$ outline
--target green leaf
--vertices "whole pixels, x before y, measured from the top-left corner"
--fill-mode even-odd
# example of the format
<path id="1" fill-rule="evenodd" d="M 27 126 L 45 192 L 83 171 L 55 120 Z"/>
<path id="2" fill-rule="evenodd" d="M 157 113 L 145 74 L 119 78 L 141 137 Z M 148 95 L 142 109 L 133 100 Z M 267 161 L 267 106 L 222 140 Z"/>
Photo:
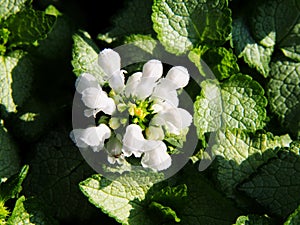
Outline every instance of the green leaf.
<path id="1" fill-rule="evenodd" d="M 149 208 L 153 210 L 153 211 L 159 215 L 161 213 L 164 218 L 174 220 L 175 222 L 179 222 L 181 221 L 176 214 L 176 212 L 172 209 L 170 207 L 164 206 L 162 204 L 155 202 L 151 202 L 149 206 Z"/>
<path id="2" fill-rule="evenodd" d="M 12 175 L 16 174 L 19 170 L 20 166 L 20 161 L 19 154 L 18 156 L 19 151 L 18 147 L 12 138 L 7 132 L 7 130 L 3 127 L 2 122 L 0 119 L 0 138 L 1 142 L 0 149 L 0 178 L 9 177 Z"/>
<path id="3" fill-rule="evenodd" d="M 203 68 L 203 64 L 199 60 L 203 60 L 211 70 L 213 74 L 218 80 L 222 80 L 231 76 L 238 73 L 239 71 L 239 67 L 237 63 L 237 59 L 235 55 L 233 53 L 231 49 L 227 49 L 223 47 L 212 48 L 206 47 L 200 47 L 196 49 L 194 49 L 188 54 L 191 59 L 196 65 L 201 73 L 205 75 L 205 69 Z M 196 62 L 192 59 L 196 59 L 197 57 L 199 62 Z M 199 54 L 198 58 L 197 56 L 196 58 L 195 54 Z"/>
<path id="4" fill-rule="evenodd" d="M 158 213 L 162 215 L 162 218 L 167 220 L 171 219 L 171 220 L 176 222 L 180 222 L 180 218 L 177 215 L 175 210 L 174 209 L 178 210 L 182 209 L 182 205 L 186 204 L 187 191 L 187 187 L 184 183 L 174 187 L 167 186 L 156 192 L 150 197 L 149 201 L 151 201 L 149 208 L 153 210 L 156 215 Z"/>
<path id="5" fill-rule="evenodd" d="M 260 44 L 255 41 L 250 32 L 243 19 L 237 19 L 233 21 L 232 36 L 233 43 L 236 53 L 240 59 L 242 56 L 244 60 L 250 67 L 255 68 L 259 72 L 265 77 L 267 77 L 269 73 L 269 65 L 273 51 L 273 46 L 267 47 Z"/>
<path id="6" fill-rule="evenodd" d="M 9 16 L 14 14 L 25 8 L 26 5 L 24 4 L 29 0 L 3 0 L 5 1 L 1 1 L 0 6 L 0 20 L 2 20 L 8 18 Z"/>
<path id="7" fill-rule="evenodd" d="M 298 207 L 288 218 L 285 222 L 284 225 L 296 225 L 300 223 L 300 213 L 299 215 L 300 210 L 300 206 L 298 206 Z"/>
<path id="8" fill-rule="evenodd" d="M 273 225 L 274 223 L 274 221 L 268 217 L 264 216 L 255 215 L 251 214 L 252 215 L 243 216 L 239 216 L 237 219 L 236 223 L 233 225 L 247 225 Z"/>
<path id="9" fill-rule="evenodd" d="M 206 80 L 201 83 L 202 90 L 200 96 L 198 96 L 194 104 L 195 113 L 194 114 L 194 123 L 197 128 L 198 136 L 201 137 L 207 132 L 211 132 L 216 131 L 221 128 L 239 128 L 252 131 L 264 128 L 266 117 L 266 109 L 267 101 L 264 95 L 264 91 L 260 84 L 247 75 L 237 74 L 222 83 L 219 83 L 214 80 Z"/>
<path id="10" fill-rule="evenodd" d="M 29 168 L 29 167 L 30 166 L 27 165 L 23 166 L 19 174 L 16 174 L 8 178 L 8 180 L 2 183 L 0 183 L 0 201 L 6 202 L 8 200 L 12 198 L 18 198 L 18 196 L 22 189 L 22 184 L 27 175 Z"/>
<path id="11" fill-rule="evenodd" d="M 30 222 L 31 219 L 30 219 L 32 215 L 29 214 L 26 210 L 24 206 L 25 197 L 23 196 L 21 196 L 17 201 L 15 205 L 14 209 L 11 215 L 7 221 L 7 225 L 16 225 L 14 224 L 23 225 L 35 225 L 35 224 Z"/>
<path id="12" fill-rule="evenodd" d="M 172 224 L 176 218 L 181 218 L 180 224 L 188 225 L 213 224 L 223 225 L 233 223 L 239 212 L 228 199 L 225 198 L 210 185 L 209 183 L 196 169 L 186 168 L 180 175 L 173 177 L 166 182 L 156 184 L 152 187 L 152 183 L 157 175 L 149 173 L 145 174 L 139 171 L 120 177 L 116 180 L 110 181 L 100 175 L 95 175 L 80 183 L 80 187 L 84 194 L 89 197 L 89 201 L 122 224 L 139 225 L 150 225 L 163 223 L 164 219 L 157 217 L 157 212 L 153 214 L 153 207 L 163 209 L 168 216 L 164 218 L 168 220 L 167 224 Z M 185 196 L 186 190 L 186 185 L 188 195 L 186 201 L 179 200 L 179 196 Z M 175 195 L 179 202 L 171 203 L 171 195 Z M 178 187 L 172 188 L 165 186 L 169 182 L 174 184 Z M 175 214 L 174 208 L 181 207 Z M 156 203 L 151 203 L 154 198 Z M 163 192 L 167 193 L 164 196 Z"/>
<path id="13" fill-rule="evenodd" d="M 21 45 L 26 45 L 37 44 L 34 42 L 44 39 L 52 27 L 56 19 L 53 15 L 48 15 L 41 11 L 35 11 L 31 9 L 27 9 L 20 12 L 10 17 L 5 21 L 4 26 L 6 28 L 10 31 L 11 35 L 9 36 L 8 45 L 11 47 L 15 47 Z"/>
<path id="14" fill-rule="evenodd" d="M 0 105 L 4 106 L 7 112 L 17 112 L 17 106 L 21 106 L 30 94 L 30 86 L 31 88 L 33 70 L 32 65 L 29 59 L 25 53 L 20 51 L 14 51 L 5 56 L 0 56 Z"/>
<path id="15" fill-rule="evenodd" d="M 104 73 L 101 68 L 98 64 L 98 55 L 100 51 L 87 32 L 79 32 L 73 35 L 73 41 L 74 41 L 72 54 L 73 60 L 72 58 L 73 71 L 77 77 L 78 76 L 79 76 L 83 73 L 89 73 L 95 76 L 101 85 L 105 82 L 103 77 Z"/>
<path id="16" fill-rule="evenodd" d="M 5 120 L 7 129 L 19 140 L 29 143 L 32 143 L 36 141 L 44 134 L 48 131 L 49 127 L 59 119 L 58 116 L 61 112 L 57 110 L 57 105 L 55 105 L 51 102 L 43 102 L 39 100 L 34 97 L 29 98 L 23 105 L 21 109 L 15 114 L 10 114 Z"/>
<path id="17" fill-rule="evenodd" d="M 271 110 L 274 114 L 278 116 L 280 121 L 283 126 L 291 132 L 295 134 L 300 130 L 300 120 L 299 116 L 300 110 L 300 63 L 297 63 L 285 60 L 277 60 L 271 64 L 271 78 L 268 84 L 268 98 Z"/>
<path id="18" fill-rule="evenodd" d="M 277 48 L 281 49 L 286 56 L 299 61 L 300 59 L 300 16 L 299 18 L 300 10 L 300 4 L 298 0 L 288 0 L 284 1 L 276 0 L 269 0 L 260 2 L 251 19 L 251 24 L 255 38 L 261 44 L 267 47 L 272 46 L 276 44 Z"/>
<path id="19" fill-rule="evenodd" d="M 100 34 L 96 37 L 99 39 L 110 43 L 129 34 L 153 34 L 154 32 L 152 28 L 152 24 L 151 17 L 153 0 L 146 0 L 142 1 L 138 0 L 132 0 L 130 1 L 126 1 L 123 10 L 113 18 L 112 22 L 113 24 L 112 28 L 105 34 Z"/>
<path id="20" fill-rule="evenodd" d="M 270 133 L 257 133 L 255 134 L 237 129 L 227 130 L 225 132 L 219 131 L 216 137 L 216 142 L 212 149 L 213 153 L 216 157 L 214 162 L 216 178 L 221 189 L 228 197 L 234 197 L 236 186 L 255 172 L 258 167 L 267 162 L 270 158 L 275 157 L 276 153 L 274 150 L 277 147 L 288 147 L 292 141 L 288 135 L 278 136 L 274 136 Z"/>
<path id="21" fill-rule="evenodd" d="M 48 215 L 60 220 L 66 220 L 74 219 L 80 222 L 90 217 L 93 212 L 92 208 L 82 195 L 78 187 L 79 182 L 90 175 L 93 171 L 86 163 L 82 157 L 79 150 L 69 138 L 69 132 L 62 128 L 55 131 L 52 131 L 37 144 L 33 150 L 33 154 L 29 163 L 31 171 L 24 183 L 24 194 L 27 196 L 33 196 L 42 203 L 44 210 L 46 210 Z"/>
<path id="22" fill-rule="evenodd" d="M 289 151 L 279 151 L 278 158 L 276 158 L 263 165 L 256 174 L 242 184 L 239 189 L 255 200 L 264 207 L 272 214 L 282 217 L 286 217 L 296 209 L 300 203 L 300 167 L 299 146 L 294 146 L 292 151 L 290 148 Z M 297 154 L 294 152 L 297 151 Z"/>
<path id="23" fill-rule="evenodd" d="M 185 202 L 182 206 L 182 210 L 178 210 L 177 214 L 181 221 L 179 224 L 186 225 L 192 225 L 213 224 L 224 225 L 233 224 L 235 220 L 240 214 L 240 212 L 229 199 L 225 198 L 221 193 L 217 191 L 213 185 L 194 167 L 188 165 L 179 173 L 177 177 L 175 177 L 177 184 L 184 184 L 187 186 L 188 194 L 187 198 Z"/>
<path id="24" fill-rule="evenodd" d="M 133 172 L 125 174 L 112 181 L 105 178 L 100 175 L 94 175 L 82 182 L 79 185 L 82 192 L 88 197 L 90 202 L 107 214 L 123 224 L 138 224 L 142 225 L 151 224 L 151 219 L 147 217 L 144 207 L 140 202 L 145 199 L 146 194 L 151 187 L 161 178 L 160 174 L 154 172 L 138 171 L 133 171 Z"/>
<path id="25" fill-rule="evenodd" d="M 66 57 L 70 57 L 70 53 L 72 49 L 72 36 L 75 31 L 75 29 L 72 19 L 67 16 L 59 12 L 54 6 L 51 5 L 46 8 L 45 13 L 48 15 L 52 15 L 56 17 L 56 20 L 50 31 L 47 35 L 47 38 L 40 41 L 38 46 L 34 50 L 38 55 L 41 60 L 45 60 L 45 58 L 55 60 L 59 60 L 65 62 Z"/>
<path id="26" fill-rule="evenodd" d="M 222 45 L 227 39 L 231 31 L 231 11 L 228 7 L 226 0 L 215 0 L 211 1 L 201 0 L 183 1 L 175 0 L 177 1 L 165 0 L 155 0 L 152 8 L 153 12 L 152 17 L 154 31 L 158 34 L 158 38 L 168 51 L 175 54 L 182 54 L 195 47 L 200 44 L 217 45 Z"/>

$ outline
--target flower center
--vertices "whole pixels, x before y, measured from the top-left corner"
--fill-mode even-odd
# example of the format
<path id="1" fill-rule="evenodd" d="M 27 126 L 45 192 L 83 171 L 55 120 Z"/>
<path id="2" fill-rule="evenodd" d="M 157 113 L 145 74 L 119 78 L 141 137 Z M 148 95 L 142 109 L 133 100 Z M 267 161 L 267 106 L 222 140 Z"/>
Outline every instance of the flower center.
<path id="1" fill-rule="evenodd" d="M 131 122 L 135 124 L 138 124 L 144 131 L 146 127 L 147 128 L 150 121 L 154 115 L 153 110 L 152 108 L 151 110 L 152 105 L 152 101 L 150 102 L 147 100 L 143 100 L 145 101 L 136 101 L 135 105 L 131 103 L 128 110 L 129 114 L 131 117 Z"/>

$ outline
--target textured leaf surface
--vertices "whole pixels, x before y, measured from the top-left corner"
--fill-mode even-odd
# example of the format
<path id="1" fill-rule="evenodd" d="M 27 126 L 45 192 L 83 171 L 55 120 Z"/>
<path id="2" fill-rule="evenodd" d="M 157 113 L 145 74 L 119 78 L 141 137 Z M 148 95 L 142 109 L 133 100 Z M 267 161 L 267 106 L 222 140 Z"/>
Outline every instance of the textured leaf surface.
<path id="1" fill-rule="evenodd" d="M 255 35 L 255 39 L 259 41 L 259 43 L 267 47 L 277 45 L 277 47 L 281 49 L 286 56 L 290 57 L 295 60 L 300 60 L 300 31 L 299 33 L 300 25 L 300 2 L 297 0 L 288 0 L 284 1 L 276 0 L 267 0 L 259 4 L 257 10 L 255 10 L 251 21 L 253 29 L 253 34 Z"/>
<path id="2" fill-rule="evenodd" d="M 235 224 L 234 225 L 266 225 L 270 225 L 274 224 L 272 220 L 271 219 L 264 216 L 254 215 L 248 215 L 246 216 L 242 216 L 238 217 L 238 218 Z"/>
<path id="3" fill-rule="evenodd" d="M 285 225 L 295 225 L 300 224 L 300 205 L 288 218 L 284 224 Z"/>
<path id="4" fill-rule="evenodd" d="M 273 51 L 273 46 L 269 47 L 264 46 L 256 42 L 252 36 L 248 28 L 245 23 L 242 19 L 237 19 L 233 21 L 232 35 L 233 43 L 236 53 L 240 59 L 242 56 L 244 60 L 250 67 L 256 68 L 258 72 L 259 72 L 265 77 L 267 77 L 269 73 L 269 65 Z"/>
<path id="5" fill-rule="evenodd" d="M 27 175 L 29 167 L 30 166 L 27 165 L 23 166 L 20 172 L 20 173 L 14 175 L 8 178 L 8 180 L 3 183 L 0 183 L 0 201 L 4 201 L 5 202 L 10 199 L 13 198 L 17 198 L 22 189 L 22 184 Z"/>
<path id="6" fill-rule="evenodd" d="M 234 205 L 231 201 L 227 199 L 213 187 L 209 181 L 203 176 L 199 172 L 196 168 L 186 167 L 183 172 L 178 174 L 178 183 L 185 184 L 187 185 L 187 197 L 186 201 L 181 210 L 178 210 L 177 216 L 182 220 L 179 224 L 186 225 L 192 225 L 213 224 L 224 225 L 233 224 L 240 212 Z"/>
<path id="7" fill-rule="evenodd" d="M 25 8 L 25 3 L 28 1 L 26 0 L 2 0 L 0 4 L 0 20 L 5 19 L 11 15 L 16 13 L 22 9 Z"/>
<path id="8" fill-rule="evenodd" d="M 0 178 L 7 177 L 8 177 L 15 174 L 19 171 L 20 165 L 19 151 L 18 147 L 12 138 L 7 132 L 7 130 L 2 126 L 1 119 L 0 121 Z"/>
<path id="9" fill-rule="evenodd" d="M 14 224 L 23 225 L 35 225 L 35 224 L 30 222 L 30 218 L 31 216 L 26 210 L 24 206 L 25 197 L 23 196 L 21 196 L 17 201 L 15 205 L 14 209 L 10 217 L 7 222 L 8 225 L 16 225 Z"/>
<path id="10" fill-rule="evenodd" d="M 153 1 L 149 0 L 139 1 L 141 0 L 132 0 L 124 2 L 126 4 L 123 10 L 113 18 L 113 25 L 111 29 L 105 34 L 99 34 L 98 39 L 106 41 L 109 43 L 116 39 L 121 38 L 130 34 L 150 34 L 154 33 L 152 27 L 151 15 L 152 11 L 152 7 Z"/>
<path id="11" fill-rule="evenodd" d="M 73 42 L 74 40 L 72 54 L 73 60 L 72 58 L 73 72 L 77 75 L 75 76 L 79 76 L 83 73 L 89 73 L 95 76 L 102 85 L 104 83 L 103 76 L 103 72 L 101 68 L 98 64 L 98 55 L 100 51 L 99 50 L 95 43 L 91 40 L 90 35 L 85 32 L 79 32 L 81 33 L 74 34 L 73 37 Z"/>
<path id="12" fill-rule="evenodd" d="M 218 80 L 222 80 L 231 76 L 238 73 L 239 71 L 239 67 L 237 63 L 237 59 L 235 55 L 233 53 L 231 49 L 227 50 L 227 49 L 223 47 L 218 47 L 220 48 L 212 48 L 208 50 L 203 54 L 202 59 L 209 67 Z"/>
<path id="13" fill-rule="evenodd" d="M 32 79 L 32 65 L 27 56 L 23 52 L 19 51 L 15 51 L 5 56 L 0 56 L 0 105 L 3 105 L 8 112 L 17 112 L 17 106 L 23 105 L 24 100 L 29 96 Z"/>
<path id="14" fill-rule="evenodd" d="M 160 177 L 159 174 L 149 172 L 148 174 L 143 171 L 138 171 L 129 173 L 122 176 L 113 181 L 108 180 L 100 175 L 95 175 L 80 183 L 80 190 L 88 197 L 90 202 L 107 214 L 123 224 L 148 224 L 150 225 L 152 220 L 145 215 L 145 210 L 140 202 L 145 199 L 147 192 Z"/>
<path id="15" fill-rule="evenodd" d="M 239 189 L 243 191 L 252 198 L 254 199 L 263 206 L 271 213 L 282 217 L 286 217 L 290 214 L 297 208 L 300 203 L 300 168 L 299 145 L 297 148 L 297 154 L 292 151 L 285 151 L 279 152 L 278 158 L 271 160 L 266 164 L 261 167 L 257 174 L 251 177 L 249 181 L 247 181 L 241 185 Z"/>
<path id="16" fill-rule="evenodd" d="M 227 5 L 227 1 L 223 0 L 218 1 L 216 0 L 211 1 L 201 0 L 182 1 L 178 0 L 174 1 L 168 0 L 155 0 L 152 8 L 153 12 L 152 16 L 153 26 L 154 29 L 158 35 L 157 37 L 165 47 L 167 51 L 177 54 L 181 54 L 186 52 L 199 44 L 206 44 L 219 45 L 225 42 L 231 30 L 231 11 Z"/>
<path id="17" fill-rule="evenodd" d="M 219 131 L 216 137 L 216 143 L 213 147 L 213 154 L 217 156 L 214 162 L 216 165 L 216 177 L 221 188 L 227 196 L 232 197 L 234 196 L 236 186 L 255 172 L 258 167 L 263 164 L 276 155 L 274 148 L 279 147 L 288 147 L 291 142 L 292 141 L 288 135 L 280 136 L 274 136 L 270 133 L 253 134 L 239 129 L 232 130 L 226 130 L 225 132 Z"/>
<path id="18" fill-rule="evenodd" d="M 56 19 L 53 15 L 48 15 L 41 11 L 35 11 L 31 9 L 27 9 L 29 10 L 24 10 L 10 17 L 5 21 L 4 25 L 11 33 L 11 34 L 8 40 L 8 46 L 13 47 L 20 45 L 28 45 L 33 44 L 37 41 L 45 38 L 47 33 L 49 32 L 53 25 Z"/>
<path id="19" fill-rule="evenodd" d="M 223 128 L 238 128 L 255 131 L 254 130 L 263 128 L 266 117 L 266 109 L 267 101 L 264 95 L 264 91 L 260 84 L 247 75 L 238 74 L 231 77 L 227 80 L 220 84 L 215 81 L 207 80 L 201 83 L 202 89 L 201 93 L 194 104 L 195 111 L 194 122 L 200 137 L 205 133 L 215 131 L 222 127 Z"/>
<path id="20" fill-rule="evenodd" d="M 268 99 L 270 103 L 270 108 L 272 112 L 276 114 L 279 118 L 283 126 L 291 131 L 291 132 L 296 133 L 300 128 L 300 119 L 299 115 L 300 111 L 300 63 L 293 62 L 284 60 L 279 60 L 271 64 L 271 78 L 268 85 Z"/>
<path id="21" fill-rule="evenodd" d="M 68 132 L 63 129 L 58 129 L 60 130 L 50 132 L 48 136 L 47 136 L 39 142 L 34 150 L 34 154 L 31 161 L 30 160 L 31 171 L 24 183 L 25 196 L 35 196 L 45 207 L 49 215 L 60 220 L 76 219 L 80 221 L 89 217 L 93 211 L 90 205 L 84 198 L 78 188 L 78 183 L 92 173 L 90 167 L 86 164 L 78 150 L 70 139 Z"/>
<path id="22" fill-rule="evenodd" d="M 166 224 L 182 224 L 186 225 L 215 224 L 223 225 L 233 223 L 239 212 L 230 201 L 226 199 L 212 187 L 204 177 L 198 173 L 197 169 L 185 169 L 185 171 L 176 181 L 172 177 L 173 183 L 176 182 L 179 186 L 183 184 L 187 186 L 187 198 L 185 202 L 179 201 L 176 204 L 168 205 L 172 199 L 168 199 L 168 195 L 162 195 L 161 184 L 156 184 L 150 188 L 151 175 L 146 179 L 138 174 L 134 176 L 127 176 L 120 178 L 120 180 L 109 181 L 99 175 L 95 175 L 80 183 L 80 187 L 83 192 L 95 206 L 100 208 L 105 212 L 118 221 L 123 224 L 138 225 L 164 224 L 164 219 L 168 219 Z M 153 201 L 160 202 L 165 202 L 159 206 L 165 206 L 169 213 L 177 212 L 171 216 L 157 217 L 161 215 L 148 209 Z M 179 207 L 178 204 L 181 206 L 179 211 L 169 207 Z M 174 223 L 175 218 L 180 218 L 180 223 Z M 160 195 L 156 193 L 161 192 Z M 170 188 L 169 191 L 174 189 Z"/>

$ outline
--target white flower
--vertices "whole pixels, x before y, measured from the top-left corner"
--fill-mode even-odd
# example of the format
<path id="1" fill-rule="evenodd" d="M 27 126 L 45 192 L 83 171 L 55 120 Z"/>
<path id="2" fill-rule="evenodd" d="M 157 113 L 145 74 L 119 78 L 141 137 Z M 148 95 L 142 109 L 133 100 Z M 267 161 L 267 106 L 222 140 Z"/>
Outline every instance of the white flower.
<path id="1" fill-rule="evenodd" d="M 141 127 L 135 124 L 131 124 L 127 126 L 125 134 L 123 138 L 123 152 L 125 157 L 131 156 L 133 153 L 135 157 L 142 157 L 141 163 L 143 167 L 151 168 L 158 171 L 166 169 L 171 165 L 171 158 L 167 151 L 167 147 L 163 141 L 155 140 L 148 140 L 144 138 Z"/>
<path id="2" fill-rule="evenodd" d="M 100 124 L 100 125 L 96 127 L 96 126 L 85 128 L 87 129 L 75 129 L 71 131 L 70 136 L 74 143 L 80 148 L 86 148 L 91 147 L 94 152 L 97 152 L 104 148 L 104 141 L 110 137 L 111 133 L 111 131 L 109 127 L 104 124 Z"/>
<path id="3" fill-rule="evenodd" d="M 153 90 L 157 84 L 157 80 L 162 77 L 162 64 L 160 61 L 156 60 L 149 60 L 148 62 L 144 64 L 142 73 L 138 72 L 130 76 L 126 84 L 125 90 L 125 94 L 128 98 L 130 96 L 135 97 L 140 100 L 143 100 L 150 96 L 153 92 Z"/>
<path id="4" fill-rule="evenodd" d="M 181 130 L 191 125 L 193 119 L 189 112 L 184 109 L 180 108 L 167 108 L 169 109 L 159 111 L 152 119 L 150 122 L 150 125 L 163 126 L 167 129 L 167 131 L 173 134 L 178 135 L 180 134 Z"/>
<path id="5" fill-rule="evenodd" d="M 123 164 L 125 160 L 124 156 L 122 153 L 122 144 L 120 140 L 116 136 L 112 136 L 114 137 L 111 137 L 106 145 L 106 151 L 108 155 L 108 157 L 107 159 L 109 163 L 114 164 L 117 162 L 119 164 Z"/>
<path id="6" fill-rule="evenodd" d="M 115 103 L 113 99 L 108 97 L 106 92 L 102 91 L 101 87 L 97 88 L 91 87 L 92 88 L 88 88 L 83 91 L 82 92 L 82 100 L 86 106 L 91 109 L 89 109 L 85 110 L 85 116 L 89 117 L 93 115 L 95 117 L 98 112 L 103 111 L 105 114 L 112 115 L 116 108 Z"/>
<path id="7" fill-rule="evenodd" d="M 165 144 L 161 141 L 159 145 L 154 149 L 151 151 L 145 152 L 142 158 L 141 162 L 142 166 L 146 168 L 150 168 L 159 171 L 164 170 L 170 167 L 171 165 L 172 160 L 170 156 L 167 152 L 167 148 Z"/>
<path id="8" fill-rule="evenodd" d="M 113 99 L 108 97 L 106 92 L 104 92 L 93 75 L 87 73 L 83 73 L 82 75 L 77 78 L 75 85 L 76 89 L 82 96 L 82 100 L 85 105 L 89 108 L 84 111 L 85 116 L 89 117 L 93 115 L 95 117 L 98 112 L 102 111 L 106 114 L 110 115 L 115 111 L 116 107 Z"/>
<path id="9" fill-rule="evenodd" d="M 108 80 L 110 86 L 114 91 L 118 93 L 122 91 L 124 87 L 124 75 L 123 73 L 127 71 L 121 70 L 121 59 L 119 54 L 111 49 L 105 49 L 99 53 L 98 59 L 98 63 L 103 70 L 106 75 L 106 79 Z"/>
<path id="10" fill-rule="evenodd" d="M 167 74 L 165 78 L 160 79 L 160 83 L 156 86 L 151 97 L 153 99 L 159 99 L 163 101 L 165 101 L 170 104 L 174 107 L 177 107 L 179 102 L 176 90 L 184 87 L 188 84 L 189 80 L 189 74 L 186 68 L 185 68 L 181 66 L 175 66 L 170 69 Z"/>

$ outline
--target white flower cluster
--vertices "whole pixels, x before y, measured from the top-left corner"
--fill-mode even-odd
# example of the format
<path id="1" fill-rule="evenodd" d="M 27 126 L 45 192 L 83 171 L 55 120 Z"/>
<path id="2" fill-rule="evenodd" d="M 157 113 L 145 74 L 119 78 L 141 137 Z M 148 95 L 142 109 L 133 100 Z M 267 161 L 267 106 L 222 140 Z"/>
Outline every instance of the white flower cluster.
<path id="1" fill-rule="evenodd" d="M 99 151 L 105 149 L 108 155 L 108 161 L 113 164 L 116 162 L 120 164 L 124 162 L 125 158 L 130 156 L 141 157 L 141 165 L 146 168 L 151 168 L 158 171 L 166 169 L 171 166 L 171 158 L 167 151 L 167 147 L 164 141 L 166 134 L 179 135 L 186 131 L 192 122 L 192 117 L 189 112 L 182 108 L 178 108 L 179 102 L 178 95 L 178 91 L 187 85 L 190 77 L 186 68 L 179 66 L 172 67 L 168 72 L 166 76 L 162 78 L 163 70 L 163 66 L 161 62 L 157 60 L 151 60 L 145 63 L 141 72 L 137 72 L 131 75 L 127 80 L 126 85 L 124 75 L 127 71 L 121 70 L 121 60 L 119 54 L 111 49 L 105 49 L 99 53 L 98 63 L 105 73 L 105 79 L 109 86 L 109 93 L 105 92 L 93 75 L 84 72 L 77 80 L 75 85 L 77 91 L 81 94 L 83 102 L 87 108 L 83 111 L 86 117 L 96 116 L 99 111 L 110 116 L 109 122 L 90 127 L 83 129 L 75 129 L 71 132 L 70 136 L 79 148 L 90 148 L 94 151 Z M 124 134 L 115 132 L 121 127 L 125 128 Z"/>

